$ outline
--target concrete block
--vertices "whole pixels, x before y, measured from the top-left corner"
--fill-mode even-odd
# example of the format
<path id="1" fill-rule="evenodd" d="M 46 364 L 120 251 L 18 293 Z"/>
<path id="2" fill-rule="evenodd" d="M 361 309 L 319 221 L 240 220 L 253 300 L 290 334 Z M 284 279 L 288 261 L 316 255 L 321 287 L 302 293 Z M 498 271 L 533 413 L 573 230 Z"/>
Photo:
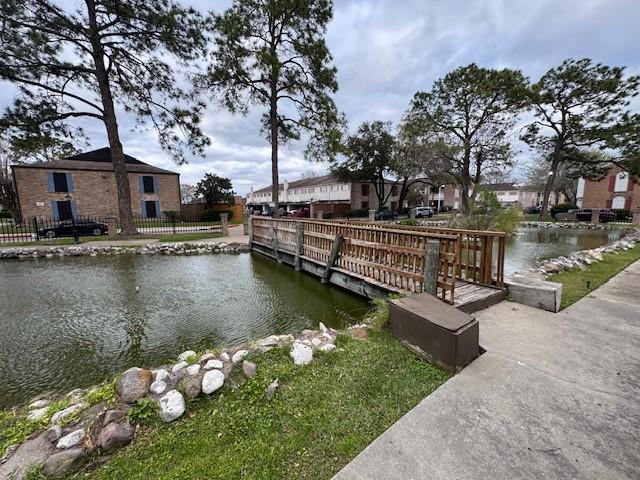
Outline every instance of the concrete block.
<path id="1" fill-rule="evenodd" d="M 533 272 L 517 273 L 506 279 L 506 283 L 510 299 L 515 302 L 552 312 L 558 312 L 560 308 L 562 293 L 562 284 L 545 280 L 541 275 Z"/>

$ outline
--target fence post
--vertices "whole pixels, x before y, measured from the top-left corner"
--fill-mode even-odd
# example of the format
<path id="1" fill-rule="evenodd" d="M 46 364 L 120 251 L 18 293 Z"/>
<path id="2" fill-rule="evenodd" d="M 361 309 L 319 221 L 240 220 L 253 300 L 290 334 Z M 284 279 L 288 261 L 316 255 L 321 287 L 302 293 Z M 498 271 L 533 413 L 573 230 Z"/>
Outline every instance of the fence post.
<path id="1" fill-rule="evenodd" d="M 33 225 L 36 241 L 39 241 L 38 226 L 37 217 L 34 217 L 33 220 Z"/>
<path id="2" fill-rule="evenodd" d="M 277 263 L 282 263 L 282 261 L 279 256 L 279 249 L 277 233 L 277 227 L 273 226 L 271 227 L 272 237 L 272 242 L 273 242 L 272 246 L 275 258 L 276 258 Z"/>
<path id="3" fill-rule="evenodd" d="M 176 232 L 176 219 L 177 215 L 175 213 L 171 215 L 172 228 L 172 232 L 175 236 Z"/>
<path id="4" fill-rule="evenodd" d="M 221 225 L 222 231 L 222 235 L 226 237 L 227 236 L 229 235 L 228 224 L 228 213 L 220 213 Z"/>
<path id="5" fill-rule="evenodd" d="M 638 225 L 640 224 L 640 207 L 635 209 L 632 212 L 632 223 Z"/>
<path id="6" fill-rule="evenodd" d="M 368 213 L 368 218 L 369 222 L 374 222 L 375 220 L 375 210 L 369 210 Z"/>
<path id="7" fill-rule="evenodd" d="M 248 234 L 249 240 L 248 238 L 249 243 L 249 247 L 250 249 L 252 248 L 253 236 L 253 222 L 252 218 L 254 218 L 250 215 L 249 214 L 248 221 Z"/>
<path id="8" fill-rule="evenodd" d="M 117 217 L 108 217 L 104 219 L 107 226 L 107 229 L 109 236 L 115 236 L 119 233 L 117 231 L 118 221 Z"/>
<path id="9" fill-rule="evenodd" d="M 325 269 L 324 273 L 321 280 L 322 283 L 327 283 L 329 280 L 331 274 L 331 270 L 335 263 L 337 259 L 339 252 L 343 239 L 342 235 L 338 234 L 335 238 L 332 247 Z"/>
<path id="10" fill-rule="evenodd" d="M 249 232 L 249 228 L 250 214 L 248 209 L 245 209 L 243 213 L 243 234 L 248 236 Z"/>
<path id="11" fill-rule="evenodd" d="M 435 296 L 437 295 L 437 289 L 440 242 L 437 240 L 427 240 L 425 255 L 423 291 Z"/>
<path id="12" fill-rule="evenodd" d="M 301 270 L 301 257 L 303 242 L 303 226 L 302 222 L 296 222 L 296 234 L 295 255 L 295 259 L 294 264 L 296 272 Z"/>

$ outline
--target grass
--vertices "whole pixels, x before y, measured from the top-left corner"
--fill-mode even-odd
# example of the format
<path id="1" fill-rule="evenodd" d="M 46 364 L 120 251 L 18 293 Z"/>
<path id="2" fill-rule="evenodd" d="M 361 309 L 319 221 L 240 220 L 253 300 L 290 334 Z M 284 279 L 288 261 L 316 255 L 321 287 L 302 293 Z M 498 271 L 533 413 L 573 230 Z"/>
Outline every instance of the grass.
<path id="1" fill-rule="evenodd" d="M 548 279 L 552 281 L 561 283 L 563 286 L 561 305 L 562 310 L 587 295 L 592 291 L 603 284 L 612 277 L 634 262 L 640 259 L 640 243 L 632 249 L 618 253 L 611 253 L 603 255 L 603 261 L 588 266 L 585 270 L 575 269 L 556 274 L 549 275 Z"/>
<path id="2" fill-rule="evenodd" d="M 287 478 L 324 479 L 331 477 L 400 417 L 449 378 L 448 374 L 419 359 L 399 344 L 387 332 L 371 332 L 365 341 L 343 336 L 338 339 L 338 350 L 326 354 L 318 353 L 312 365 L 296 367 L 289 358 L 287 349 L 276 349 L 252 359 L 258 364 L 258 376 L 246 380 L 240 375 L 233 377 L 244 384 L 234 391 L 224 388 L 212 397 L 201 397 L 188 403 L 188 417 L 172 424 L 163 424 L 156 419 L 142 429 L 135 443 L 113 455 L 105 465 L 79 472 L 73 478 L 114 479 L 172 479 L 176 478 L 261 479 Z M 280 385 L 271 401 L 265 397 L 265 388 L 277 378 Z"/>
<path id="3" fill-rule="evenodd" d="M 170 243 L 195 241 L 222 237 L 222 233 L 185 233 L 181 234 L 176 234 L 160 235 L 153 238 L 158 238 L 160 242 L 168 242 Z"/>

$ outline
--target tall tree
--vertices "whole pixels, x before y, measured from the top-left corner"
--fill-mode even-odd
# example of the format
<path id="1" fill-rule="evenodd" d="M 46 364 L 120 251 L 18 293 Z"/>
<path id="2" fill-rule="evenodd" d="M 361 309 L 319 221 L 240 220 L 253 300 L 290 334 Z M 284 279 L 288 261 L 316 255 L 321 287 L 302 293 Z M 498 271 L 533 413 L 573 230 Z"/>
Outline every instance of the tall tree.
<path id="1" fill-rule="evenodd" d="M 632 171 L 639 163 L 637 134 L 640 133 L 640 116 L 628 110 L 630 99 L 639 93 L 640 76 L 624 77 L 624 67 L 611 67 L 594 63 L 588 58 L 577 60 L 569 59 L 545 73 L 540 80 L 531 87 L 530 97 L 536 119 L 528 127 L 522 136 L 523 140 L 549 160 L 549 174 L 546 181 L 541 216 L 547 212 L 549 199 L 561 167 L 566 166 L 587 176 L 599 176 L 612 162 Z M 594 150 L 611 153 L 606 156 L 594 155 Z"/>
<path id="2" fill-rule="evenodd" d="M 463 211 L 467 211 L 470 193 L 474 185 L 480 181 L 485 170 L 499 166 L 508 166 L 512 163 L 511 149 L 508 135 L 514 126 L 517 116 L 527 104 L 526 89 L 527 81 L 520 71 L 507 69 L 499 70 L 487 69 L 471 64 L 454 70 L 435 82 L 430 92 L 417 92 L 403 121 L 403 129 L 422 135 L 430 142 L 433 148 L 441 148 L 440 155 L 448 160 L 450 167 L 449 173 L 461 187 Z"/>
<path id="3" fill-rule="evenodd" d="M 232 184 L 229 178 L 221 177 L 215 174 L 207 173 L 203 179 L 196 184 L 195 195 L 203 197 L 209 206 L 210 206 L 216 203 L 225 203 L 232 204 L 234 201 L 234 193 Z"/>
<path id="4" fill-rule="evenodd" d="M 337 91 L 336 71 L 324 39 L 327 24 L 332 17 L 332 0 L 234 0 L 232 6 L 222 15 L 215 17 L 216 38 L 207 74 L 201 78 L 202 87 L 211 89 L 213 93 L 230 112 L 247 113 L 250 105 L 265 107 L 262 123 L 263 131 L 271 145 L 272 181 L 272 195 L 275 213 L 279 211 L 278 145 L 301 138 L 303 132 L 310 137 L 306 153 L 310 155 L 325 155 L 331 158 L 338 147 L 343 121 L 330 95 Z"/>
<path id="5" fill-rule="evenodd" d="M 131 208 L 130 190 L 118 123 L 117 103 L 126 112 L 134 113 L 140 127 L 148 118 L 157 131 L 161 146 L 171 152 L 177 161 L 183 162 L 182 146 L 187 146 L 200 153 L 208 142 L 198 127 L 201 104 L 191 101 L 192 97 L 177 84 L 174 65 L 183 65 L 204 49 L 203 21 L 196 11 L 182 7 L 172 0 L 83 0 L 71 8 L 64 8 L 52 0 L 0 0 L 0 59 L 0 78 L 17 85 L 19 94 L 13 106 L 8 108 L 1 123 L 23 129 L 25 138 L 49 130 L 69 135 L 70 123 L 75 119 L 96 119 L 104 124 L 111 152 L 117 187 L 119 213 L 123 234 L 132 234 L 136 231 Z"/>
<path id="6" fill-rule="evenodd" d="M 345 150 L 346 159 L 340 163 L 334 162 L 332 172 L 342 180 L 365 182 L 369 183 L 373 186 L 379 208 L 384 208 L 391 194 L 391 188 L 386 188 L 388 176 L 396 176 L 395 167 L 396 141 L 394 136 L 391 132 L 391 125 L 387 122 L 375 121 L 370 123 L 366 122 L 359 127 L 356 134 L 348 137 L 346 141 Z M 393 185 L 398 184 L 396 179 Z"/>

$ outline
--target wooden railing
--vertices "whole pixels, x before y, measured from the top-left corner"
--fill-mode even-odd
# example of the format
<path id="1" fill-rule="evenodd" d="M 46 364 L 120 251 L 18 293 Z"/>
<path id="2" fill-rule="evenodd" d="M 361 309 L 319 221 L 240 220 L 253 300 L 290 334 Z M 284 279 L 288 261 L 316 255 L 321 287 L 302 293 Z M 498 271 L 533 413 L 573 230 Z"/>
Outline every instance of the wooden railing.
<path id="1" fill-rule="evenodd" d="M 298 219 L 277 219 L 261 217 L 251 217 L 250 235 L 252 244 L 258 245 L 270 252 L 277 260 L 283 253 L 293 257 L 297 268 L 302 259 L 325 267 L 325 277 L 330 276 L 331 272 L 340 272 L 388 290 L 418 293 L 427 290 L 429 279 L 434 278 L 433 284 L 439 296 L 446 302 L 453 303 L 456 279 L 460 271 L 458 263 L 460 259 L 460 236 L 454 234 L 393 228 L 388 225 L 384 226 Z M 430 271 L 427 261 L 434 251 L 436 256 L 432 264 L 437 271 Z"/>
<path id="2" fill-rule="evenodd" d="M 393 224 L 358 222 L 359 224 L 382 229 L 389 228 L 412 231 L 454 235 L 458 237 L 460 248 L 458 252 L 457 271 L 456 278 L 470 282 L 488 286 L 504 287 L 504 271 L 506 235 L 504 232 L 455 229 L 441 227 L 413 226 Z"/>

